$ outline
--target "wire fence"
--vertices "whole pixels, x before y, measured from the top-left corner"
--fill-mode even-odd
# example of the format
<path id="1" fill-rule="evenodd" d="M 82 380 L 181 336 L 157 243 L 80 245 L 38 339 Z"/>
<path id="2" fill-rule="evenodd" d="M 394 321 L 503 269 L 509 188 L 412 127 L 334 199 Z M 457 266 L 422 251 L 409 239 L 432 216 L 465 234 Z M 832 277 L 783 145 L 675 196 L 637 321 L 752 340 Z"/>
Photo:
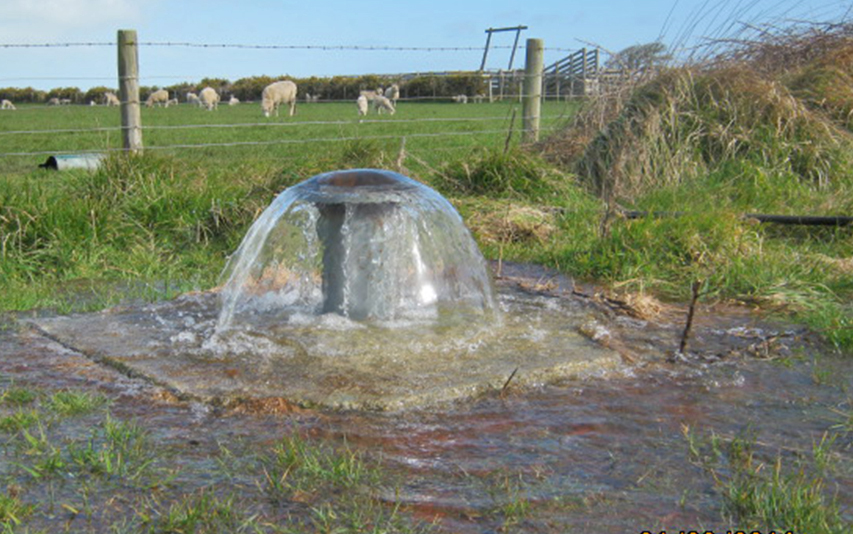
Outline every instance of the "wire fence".
<path id="1" fill-rule="evenodd" d="M 184 110 L 173 117 L 165 117 L 166 110 L 147 108 L 142 132 L 152 140 L 145 143 L 145 150 L 194 150 L 209 148 L 292 146 L 357 141 L 426 140 L 469 138 L 469 143 L 511 135 L 513 129 L 520 131 L 515 122 L 516 105 L 521 99 L 524 71 L 474 72 L 469 75 L 483 78 L 485 86 L 480 94 L 447 93 L 447 87 L 430 95 L 407 93 L 405 84 L 418 77 L 428 76 L 435 80 L 458 81 L 459 72 L 440 72 L 351 76 L 398 83 L 402 89 L 395 116 L 356 115 L 354 90 L 345 101 L 316 94 L 301 95 L 302 118 L 263 119 L 256 100 L 240 101 L 241 110 L 251 103 L 256 107 L 254 112 L 226 111 L 228 120 L 210 120 L 215 114 L 190 114 L 185 94 L 171 94 Z M 102 103 L 90 100 L 86 105 L 99 111 L 82 111 L 83 103 L 73 103 L 71 98 L 40 104 L 10 104 L 14 109 L 0 111 L 0 161 L 66 153 L 109 153 L 123 150 L 117 141 L 124 129 L 119 123 L 119 106 L 107 111 Z M 203 49 L 342 51 L 404 53 L 410 52 L 447 53 L 481 51 L 479 47 L 426 47 L 335 45 L 276 45 L 174 42 L 138 42 L 139 47 Z M 24 43 L 0 43 L 0 49 L 115 48 L 117 43 L 103 42 Z M 64 83 L 114 80 L 118 77 L 82 76 L 56 78 L 28 76 L 24 73 L 14 73 L 11 77 L 0 77 L 0 87 L 11 81 L 37 79 Z M 568 113 L 567 106 L 546 109 L 544 131 L 548 131 Z M 408 116 L 408 106 L 427 103 L 472 104 L 472 106 L 446 106 L 440 113 L 422 108 Z M 139 76 L 144 82 L 177 77 L 157 73 Z M 335 106 L 333 111 L 315 114 L 315 104 Z M 497 103 L 491 111 L 465 112 L 482 103 L 482 108 Z M 549 52 L 564 53 L 569 49 L 549 48 Z M 508 46 L 492 46 L 493 51 L 512 48 Z M 12 112 L 25 120 L 11 120 Z M 432 150 L 442 150 L 441 146 L 432 143 Z M 227 95 L 227 89 L 219 87 L 219 91 Z M 257 132 L 277 132 L 271 136 Z"/>

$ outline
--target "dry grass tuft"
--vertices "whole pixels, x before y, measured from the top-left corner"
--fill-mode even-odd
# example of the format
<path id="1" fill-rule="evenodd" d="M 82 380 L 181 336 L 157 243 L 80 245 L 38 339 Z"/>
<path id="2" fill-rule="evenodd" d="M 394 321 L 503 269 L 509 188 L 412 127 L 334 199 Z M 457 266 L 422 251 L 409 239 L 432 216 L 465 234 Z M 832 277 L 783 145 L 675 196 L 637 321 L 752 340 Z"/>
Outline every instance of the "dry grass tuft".
<path id="1" fill-rule="evenodd" d="M 510 204 L 504 209 L 480 211 L 472 215 L 466 222 L 468 226 L 483 242 L 496 244 L 519 243 L 534 243 L 545 244 L 556 229 L 553 219 L 553 214 L 542 210 L 527 206 Z"/>
<path id="2" fill-rule="evenodd" d="M 650 80 L 632 80 L 619 89 L 591 100 L 570 125 L 538 146 L 546 158 L 577 173 L 587 188 L 605 199 L 619 201 L 665 186 L 683 183 L 733 160 L 749 160 L 774 171 L 789 172 L 819 187 L 827 185 L 835 173 L 846 164 L 853 141 L 849 130 L 853 116 L 853 32 L 846 24 L 826 30 L 769 36 L 754 42 L 740 42 L 730 46 L 714 58 L 699 64 L 659 70 Z"/>

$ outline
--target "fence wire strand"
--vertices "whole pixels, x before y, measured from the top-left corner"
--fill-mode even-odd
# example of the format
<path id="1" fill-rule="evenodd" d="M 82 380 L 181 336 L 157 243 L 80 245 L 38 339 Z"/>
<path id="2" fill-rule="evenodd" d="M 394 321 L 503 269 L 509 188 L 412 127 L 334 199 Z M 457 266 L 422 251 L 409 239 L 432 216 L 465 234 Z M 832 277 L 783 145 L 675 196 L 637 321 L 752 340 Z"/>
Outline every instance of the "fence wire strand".
<path id="1" fill-rule="evenodd" d="M 394 134 L 367 136 L 327 137 L 303 139 L 283 139 L 264 141 L 240 141 L 209 143 L 162 145 L 145 146 L 144 151 L 160 151 L 176 149 L 193 149 L 288 145 L 300 145 L 318 143 L 333 143 L 355 141 L 379 140 L 421 139 L 499 134 L 507 134 L 507 129 L 492 129 L 463 132 L 443 132 L 421 133 Z M 0 153 L 0 157 L 13 157 L 46 156 L 57 155 L 57 150 L 47 151 Z M 124 152 L 125 148 L 113 147 L 112 148 L 75 150 L 79 154 L 96 154 Z M 540 128 L 540 131 L 550 131 L 555 128 Z M 520 133 L 525 130 L 517 129 Z"/>

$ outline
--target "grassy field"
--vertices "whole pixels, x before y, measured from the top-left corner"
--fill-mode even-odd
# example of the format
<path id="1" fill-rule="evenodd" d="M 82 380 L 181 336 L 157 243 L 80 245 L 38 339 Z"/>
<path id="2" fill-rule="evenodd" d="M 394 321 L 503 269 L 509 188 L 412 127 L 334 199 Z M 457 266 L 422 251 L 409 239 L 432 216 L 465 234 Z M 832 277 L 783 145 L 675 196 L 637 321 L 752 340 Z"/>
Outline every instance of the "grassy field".
<path id="1" fill-rule="evenodd" d="M 403 102 L 394 116 L 372 114 L 359 123 L 354 102 L 329 102 L 297 105 L 297 116 L 263 117 L 259 104 L 245 103 L 235 106 L 224 105 L 212 113 L 187 104 L 164 108 L 142 108 L 143 140 L 145 148 L 158 155 L 170 155 L 214 169 L 221 165 L 269 165 L 284 166 L 316 161 L 319 154 L 333 155 L 345 150 L 347 143 L 358 140 L 374 142 L 395 157 L 402 139 L 406 137 L 406 150 L 433 165 L 477 147 L 503 147 L 512 125 L 516 139 L 521 128 L 521 106 L 516 102 L 501 102 L 488 105 Z M 119 109 L 106 107 L 22 105 L 17 111 L 0 114 L 0 137 L 3 141 L 2 154 L 39 153 L 38 156 L 8 156 L 0 158 L 0 175 L 27 173 L 52 154 L 116 150 L 121 148 Z M 542 128 L 546 130 L 564 122 L 575 108 L 572 104 L 547 102 L 543 108 Z"/>

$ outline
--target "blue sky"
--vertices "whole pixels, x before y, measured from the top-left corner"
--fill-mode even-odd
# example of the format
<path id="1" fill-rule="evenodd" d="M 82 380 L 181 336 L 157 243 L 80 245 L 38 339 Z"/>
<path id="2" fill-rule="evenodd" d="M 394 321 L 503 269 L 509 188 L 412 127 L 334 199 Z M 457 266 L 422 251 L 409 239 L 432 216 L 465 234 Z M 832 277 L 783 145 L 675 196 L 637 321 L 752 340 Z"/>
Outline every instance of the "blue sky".
<path id="1" fill-rule="evenodd" d="M 520 45 L 529 37 L 544 40 L 546 65 L 566 55 L 567 51 L 596 45 L 614 52 L 632 45 L 660 40 L 671 46 L 685 46 L 707 36 L 731 35 L 735 22 L 757 23 L 783 19 L 838 21 L 851 9 L 851 0 L 780 1 L 746 0 L 589 0 L 578 2 L 543 0 L 455 0 L 346 2 L 339 0 L 1 0 L 0 5 L 0 86 L 48 88 L 74 86 L 84 89 L 100 85 L 116 87 L 116 51 L 112 45 L 59 48 L 20 48 L 1 45 L 76 43 L 115 43 L 117 29 L 135 29 L 142 43 L 180 43 L 312 47 L 402 47 L 407 48 L 454 47 L 473 50 L 440 51 L 412 50 L 351 50 L 231 48 L 142 45 L 140 49 L 141 84 L 163 86 L 185 81 L 196 82 L 205 76 L 235 79 L 256 75 L 324 76 L 477 69 L 486 39 L 485 29 L 525 25 L 529 28 L 521 33 Z M 494 34 L 486 68 L 507 68 L 514 32 Z M 524 52 L 517 53 L 514 66 L 523 66 Z"/>

